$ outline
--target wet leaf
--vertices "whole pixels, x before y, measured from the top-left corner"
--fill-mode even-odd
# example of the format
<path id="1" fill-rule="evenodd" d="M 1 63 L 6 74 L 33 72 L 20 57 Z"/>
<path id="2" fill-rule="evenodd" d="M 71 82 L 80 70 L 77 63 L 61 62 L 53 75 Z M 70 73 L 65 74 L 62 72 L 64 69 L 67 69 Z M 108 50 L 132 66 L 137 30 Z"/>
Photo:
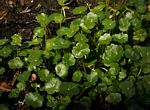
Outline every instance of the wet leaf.
<path id="1" fill-rule="evenodd" d="M 145 41 L 145 40 L 147 37 L 147 33 L 145 29 L 140 29 L 136 31 L 132 34 L 134 34 L 133 39 L 134 40 L 141 42 Z"/>
<path id="2" fill-rule="evenodd" d="M 124 31 L 123 32 L 128 30 L 130 26 L 130 24 L 129 20 L 125 18 L 121 18 L 119 21 L 119 27 L 120 31 Z"/>
<path id="3" fill-rule="evenodd" d="M 16 86 L 17 87 L 19 91 L 21 91 L 25 90 L 26 86 L 26 83 L 24 82 L 18 82 Z"/>
<path id="4" fill-rule="evenodd" d="M 62 6 L 65 5 L 65 2 L 69 1 L 67 0 L 57 0 L 58 4 Z"/>
<path id="5" fill-rule="evenodd" d="M 30 92 L 26 94 L 25 97 L 25 102 L 35 108 L 41 107 L 43 105 L 44 97 L 38 93 L 34 92 Z"/>
<path id="6" fill-rule="evenodd" d="M 99 45 L 106 45 L 110 44 L 110 43 L 112 40 L 112 36 L 110 34 L 106 33 L 105 34 L 100 36 L 98 40 Z"/>
<path id="7" fill-rule="evenodd" d="M 80 102 L 83 106 L 88 107 L 90 107 L 92 103 L 92 99 L 90 97 L 84 96 L 80 99 Z"/>
<path id="8" fill-rule="evenodd" d="M 56 100 L 53 96 L 49 95 L 47 95 L 46 99 L 47 97 L 47 106 L 50 107 L 54 107 L 56 104 Z"/>
<path id="9" fill-rule="evenodd" d="M 102 93 L 106 91 L 107 89 L 107 85 L 104 83 L 99 83 L 96 88 L 96 90 L 98 93 Z"/>
<path id="10" fill-rule="evenodd" d="M 17 78 L 18 81 L 28 81 L 31 74 L 31 72 L 29 71 L 25 71 L 21 73 L 20 73 Z"/>
<path id="11" fill-rule="evenodd" d="M 47 39 L 46 42 L 46 50 L 53 50 L 54 48 L 54 50 L 58 49 L 62 49 L 69 48 L 71 43 L 69 40 L 66 40 L 62 38 L 50 38 L 52 39 Z"/>
<path id="12" fill-rule="evenodd" d="M 0 106 L 1 110 L 9 110 L 8 106 L 5 104 L 0 104 Z"/>
<path id="13" fill-rule="evenodd" d="M 5 68 L 4 67 L 0 67 L 0 75 L 4 74 L 5 70 Z"/>
<path id="14" fill-rule="evenodd" d="M 73 14 L 82 14 L 87 11 L 87 7 L 83 6 L 78 6 L 80 7 L 76 7 L 72 10 Z"/>
<path id="15" fill-rule="evenodd" d="M 116 104 L 120 102 L 121 102 L 122 98 L 120 93 L 111 93 L 106 97 L 106 101 L 107 101 L 112 104 Z"/>
<path id="16" fill-rule="evenodd" d="M 0 49 L 0 56 L 4 57 L 8 57 L 12 52 L 12 51 L 11 47 L 7 46 L 4 46 L 4 47 Z"/>
<path id="17" fill-rule="evenodd" d="M 110 19 L 105 19 L 102 21 L 102 25 L 103 24 L 105 29 L 107 30 L 112 29 L 114 29 L 116 25 L 116 21 L 114 21 Z"/>
<path id="18" fill-rule="evenodd" d="M 15 45 L 19 46 L 23 45 L 21 44 L 22 42 L 22 36 L 18 34 L 15 34 L 11 37 L 12 39 L 11 45 Z"/>
<path id="19" fill-rule="evenodd" d="M 124 43 L 126 43 L 128 40 L 128 34 L 120 33 L 119 34 L 115 34 L 111 37 L 113 37 L 113 41 L 115 41 L 121 44 Z"/>
<path id="20" fill-rule="evenodd" d="M 75 82 L 80 82 L 83 75 L 83 74 L 80 70 L 76 70 L 73 74 L 72 80 Z"/>
<path id="21" fill-rule="evenodd" d="M 77 42 L 81 42 L 85 43 L 89 41 L 88 40 L 85 35 L 86 34 L 83 34 L 79 33 L 81 34 L 76 34 L 74 38 L 75 41 Z"/>
<path id="22" fill-rule="evenodd" d="M 52 74 L 51 75 L 48 69 L 39 69 L 37 72 L 39 77 L 41 81 L 48 81 L 53 77 Z"/>
<path id="23" fill-rule="evenodd" d="M 57 78 L 53 78 L 48 81 L 50 82 L 45 83 L 45 88 L 44 86 L 45 92 L 46 90 L 48 94 L 54 94 L 55 92 L 59 92 L 60 87 L 61 83 L 61 81 Z"/>
<path id="24" fill-rule="evenodd" d="M 45 28 L 50 22 L 50 19 L 48 15 L 44 13 L 40 13 L 42 14 L 38 14 L 36 18 L 38 23 L 39 23 L 41 27 Z"/>
<path id="25" fill-rule="evenodd" d="M 7 43 L 8 41 L 8 39 L 4 38 L 5 39 L 0 39 L 0 46 L 1 46 Z"/>
<path id="26" fill-rule="evenodd" d="M 113 44 L 111 44 L 111 45 L 106 47 L 105 51 L 102 57 L 103 61 L 104 64 L 108 64 L 109 65 L 114 62 L 118 62 L 120 60 L 124 53 L 123 54 L 123 50 L 122 46 Z"/>
<path id="27" fill-rule="evenodd" d="M 80 42 L 75 45 L 77 46 L 74 46 L 72 50 L 72 54 L 77 58 L 81 58 L 86 55 L 90 52 L 89 45 L 86 43 L 80 43 Z"/>
<path id="28" fill-rule="evenodd" d="M 62 63 L 60 63 L 56 65 L 55 68 L 56 73 L 59 77 L 64 78 L 68 75 L 68 67 Z"/>
<path id="29" fill-rule="evenodd" d="M 69 97 L 75 96 L 79 94 L 81 90 L 78 84 L 77 83 L 69 82 L 62 82 L 62 84 L 60 86 L 60 93 L 66 95 L 67 96 L 71 96 Z"/>
<path id="30" fill-rule="evenodd" d="M 76 60 L 72 54 L 70 53 L 65 53 L 62 58 L 62 62 L 67 66 L 73 66 L 75 64 Z"/>
<path id="31" fill-rule="evenodd" d="M 42 37 L 45 35 L 45 29 L 42 27 L 36 27 L 33 32 L 35 36 Z"/>
<path id="32" fill-rule="evenodd" d="M 55 21 L 55 23 L 62 23 L 62 22 L 64 18 L 62 14 L 58 13 L 54 13 L 50 15 L 50 19 Z"/>
<path id="33" fill-rule="evenodd" d="M 24 63 L 20 58 L 21 57 L 17 57 L 15 58 L 11 60 L 10 59 L 8 63 L 9 67 L 9 68 L 14 69 L 18 68 L 18 69 L 23 67 Z"/>

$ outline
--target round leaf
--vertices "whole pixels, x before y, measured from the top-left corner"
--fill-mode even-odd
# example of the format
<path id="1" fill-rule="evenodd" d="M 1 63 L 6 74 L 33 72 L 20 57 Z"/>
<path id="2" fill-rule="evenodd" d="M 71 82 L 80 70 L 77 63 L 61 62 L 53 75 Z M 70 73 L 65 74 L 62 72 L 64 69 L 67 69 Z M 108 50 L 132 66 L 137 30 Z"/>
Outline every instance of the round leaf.
<path id="1" fill-rule="evenodd" d="M 24 72 L 19 74 L 17 78 L 18 81 L 28 81 L 31 74 L 32 73 L 28 71 L 24 71 Z"/>
<path id="2" fill-rule="evenodd" d="M 77 58 L 81 58 L 86 55 L 90 52 L 89 45 L 86 43 L 80 43 L 80 42 L 75 45 L 77 46 L 74 46 L 72 50 L 72 54 Z"/>
<path id="3" fill-rule="evenodd" d="M 74 72 L 73 75 L 72 80 L 75 82 L 80 82 L 83 75 L 83 73 L 79 70 L 78 70 Z"/>
<path id="4" fill-rule="evenodd" d="M 129 23 L 128 19 L 124 18 L 121 18 L 119 21 L 119 27 L 120 31 L 124 31 L 123 32 L 128 30 L 130 25 L 130 21 Z"/>
<path id="5" fill-rule="evenodd" d="M 0 46 L 1 46 L 7 43 L 8 41 L 8 39 L 4 38 L 5 39 L 0 39 Z"/>
<path id="6" fill-rule="evenodd" d="M 126 43 L 128 40 L 128 34 L 120 33 L 119 34 L 115 34 L 111 37 L 113 37 L 113 41 L 115 41 L 121 44 L 124 43 Z"/>
<path id="7" fill-rule="evenodd" d="M 30 92 L 26 94 L 25 97 L 25 102 L 30 105 L 34 107 L 35 108 L 41 107 L 43 105 L 44 97 L 38 93 L 34 92 Z"/>
<path id="8" fill-rule="evenodd" d="M 52 94 L 56 92 L 59 92 L 60 87 L 61 83 L 61 81 L 57 78 L 53 78 L 48 82 L 46 83 L 44 89 L 45 87 L 45 92 L 46 90 L 48 94 Z"/>
<path id="9" fill-rule="evenodd" d="M 100 36 L 99 40 L 98 38 L 99 44 L 100 45 L 108 45 L 112 40 L 112 38 L 110 34 L 106 33 L 104 35 Z"/>
<path id="10" fill-rule="evenodd" d="M 114 29 L 116 25 L 116 22 L 110 19 L 105 19 L 102 21 L 102 25 L 103 24 L 105 29 L 109 30 L 110 29 Z"/>
<path id="11" fill-rule="evenodd" d="M 76 61 L 74 57 L 71 53 L 65 53 L 62 58 L 62 62 L 67 66 L 73 66 L 74 65 Z"/>
<path id="12" fill-rule="evenodd" d="M 21 44 L 22 40 L 22 36 L 18 34 L 15 34 L 11 37 L 12 39 L 11 45 L 15 45 L 20 46 L 23 44 Z"/>
<path id="13" fill-rule="evenodd" d="M 56 73 L 58 76 L 63 78 L 67 76 L 68 74 L 68 67 L 62 63 L 60 63 L 56 65 L 55 68 Z"/>
<path id="14" fill-rule="evenodd" d="M 11 54 L 12 50 L 9 46 L 5 46 L 1 49 L 0 50 L 0 56 L 5 57 L 7 57 Z"/>
<path id="15" fill-rule="evenodd" d="M 41 27 L 36 27 L 33 32 L 35 36 L 42 37 L 45 35 L 45 29 Z"/>
<path id="16" fill-rule="evenodd" d="M 22 68 L 24 64 L 24 62 L 19 58 L 21 57 L 17 57 L 13 59 L 8 62 L 8 64 L 11 69 Z"/>
<path id="17" fill-rule="evenodd" d="M 65 94 L 63 95 L 70 96 L 71 97 L 76 95 L 79 94 L 81 89 L 80 89 L 78 84 L 77 83 L 69 82 L 63 82 L 60 86 L 60 93 Z"/>
<path id="18" fill-rule="evenodd" d="M 80 7 L 77 7 L 72 10 L 73 14 L 83 14 L 85 11 L 86 13 L 87 7 L 83 6 L 78 6 Z"/>
<path id="19" fill-rule="evenodd" d="M 54 20 L 56 23 L 61 23 L 62 22 L 64 18 L 62 14 L 58 13 L 52 13 L 54 14 L 50 15 L 50 19 Z"/>
<path id="20" fill-rule="evenodd" d="M 147 39 L 147 33 L 145 29 L 140 29 L 136 31 L 132 34 L 134 34 L 133 39 L 134 40 L 142 42 L 145 41 L 146 37 Z"/>
<path id="21" fill-rule="evenodd" d="M 119 93 L 111 93 L 106 97 L 106 101 L 107 101 L 112 104 L 116 104 L 120 102 L 121 102 L 122 98 L 121 99 L 121 94 Z"/>
<path id="22" fill-rule="evenodd" d="M 44 27 L 45 28 L 50 22 L 50 18 L 48 17 L 49 16 L 44 13 L 40 13 L 42 14 L 38 14 L 36 18 L 38 23 L 42 26 L 40 27 Z"/>
<path id="23" fill-rule="evenodd" d="M 4 74 L 5 70 L 5 68 L 4 67 L 0 67 L 0 75 Z"/>

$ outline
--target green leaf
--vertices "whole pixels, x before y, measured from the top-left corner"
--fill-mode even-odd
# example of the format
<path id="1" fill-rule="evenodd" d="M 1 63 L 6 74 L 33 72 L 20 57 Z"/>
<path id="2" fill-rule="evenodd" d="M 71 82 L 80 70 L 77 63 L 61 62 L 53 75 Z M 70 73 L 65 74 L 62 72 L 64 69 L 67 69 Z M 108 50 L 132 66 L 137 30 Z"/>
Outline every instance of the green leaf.
<path id="1" fill-rule="evenodd" d="M 134 28 L 135 30 L 136 28 L 136 30 L 141 28 L 142 24 L 140 19 L 136 18 L 135 18 L 131 20 L 131 23 Z"/>
<path id="2" fill-rule="evenodd" d="M 42 37 L 45 35 L 45 29 L 42 27 L 36 27 L 33 32 L 35 36 Z"/>
<path id="3" fill-rule="evenodd" d="M 0 39 L 0 46 L 1 46 L 7 43 L 8 41 L 8 39 L 4 38 L 5 39 Z"/>
<path id="4" fill-rule="evenodd" d="M 24 49 L 20 51 L 19 52 L 19 56 L 23 56 L 24 57 L 28 55 L 28 49 Z"/>
<path id="5" fill-rule="evenodd" d="M 98 20 L 98 18 L 97 14 L 92 13 L 94 12 L 89 12 L 86 17 L 85 15 L 84 18 L 83 18 L 85 26 L 89 29 L 95 28 L 94 27 L 96 24 Z"/>
<path id="6" fill-rule="evenodd" d="M 114 62 L 118 62 L 120 60 L 124 53 L 123 54 L 123 50 L 122 46 L 113 44 L 111 44 L 111 45 L 106 47 L 105 51 L 102 57 L 103 61 L 103 63 L 109 65 Z"/>
<path id="7" fill-rule="evenodd" d="M 5 104 L 0 104 L 0 106 L 1 110 L 9 110 L 8 106 Z"/>
<path id="8" fill-rule="evenodd" d="M 62 6 L 66 4 L 64 3 L 69 0 L 57 0 L 58 4 Z"/>
<path id="9" fill-rule="evenodd" d="M 17 78 L 18 81 L 28 81 L 31 74 L 31 72 L 27 71 L 23 71 L 25 72 L 20 73 Z"/>
<path id="10" fill-rule="evenodd" d="M 18 69 L 23 67 L 24 63 L 20 58 L 21 57 L 17 57 L 15 58 L 11 60 L 10 59 L 8 63 L 9 67 L 9 68 L 14 69 L 18 68 Z"/>
<path id="11" fill-rule="evenodd" d="M 120 102 L 121 102 L 122 98 L 120 93 L 111 93 L 106 97 L 106 101 L 107 101 L 112 104 L 116 104 Z"/>
<path id="12" fill-rule="evenodd" d="M 109 74 L 112 76 L 117 76 L 119 74 L 120 68 L 118 63 L 112 63 L 111 65 L 110 63 Z"/>
<path id="13" fill-rule="evenodd" d="M 69 48 L 71 43 L 69 40 L 66 40 L 62 38 L 50 38 L 52 39 L 47 39 L 46 42 L 46 50 L 52 50 L 55 49 L 53 50 L 62 49 Z"/>
<path id="14" fill-rule="evenodd" d="M 50 82 L 45 83 L 44 90 L 45 88 L 45 92 L 46 90 L 48 94 L 54 94 L 55 92 L 59 92 L 60 87 L 61 83 L 61 81 L 57 78 L 52 78 L 52 79 L 48 81 Z"/>
<path id="15" fill-rule="evenodd" d="M 22 41 L 22 36 L 18 34 L 15 34 L 11 37 L 12 39 L 11 45 L 21 46 L 22 44 L 21 45 Z"/>
<path id="16" fill-rule="evenodd" d="M 40 66 L 38 65 L 42 64 L 43 60 L 41 56 L 43 52 L 42 50 L 36 49 L 32 49 L 28 51 L 29 53 L 29 57 L 28 55 L 27 61 L 31 64 L 29 65 L 36 66 Z"/>
<path id="17" fill-rule="evenodd" d="M 91 74 L 87 74 L 87 83 L 91 85 L 95 85 L 98 80 L 98 72 L 94 70 L 93 70 L 89 73 Z"/>
<path id="18" fill-rule="evenodd" d="M 64 18 L 62 14 L 58 13 L 54 13 L 50 15 L 50 19 L 55 21 L 55 23 L 62 23 L 62 22 Z"/>
<path id="19" fill-rule="evenodd" d="M 98 93 L 102 93 L 106 91 L 107 89 L 107 85 L 104 83 L 99 83 L 96 88 L 96 90 Z"/>
<path id="20" fill-rule="evenodd" d="M 114 29 L 116 25 L 116 21 L 114 21 L 110 19 L 105 19 L 102 21 L 102 25 L 104 25 L 104 28 L 107 30 Z"/>
<path id="21" fill-rule="evenodd" d="M 92 99 L 90 97 L 84 96 L 80 99 L 80 102 L 83 106 L 88 107 L 90 107 L 92 103 Z"/>
<path id="22" fill-rule="evenodd" d="M 75 82 L 80 82 L 83 75 L 83 74 L 80 70 L 76 70 L 73 74 L 72 80 Z"/>
<path id="23" fill-rule="evenodd" d="M 105 4 L 101 3 L 103 4 L 99 4 L 99 5 L 94 7 L 91 11 L 95 13 L 101 12 L 105 7 Z"/>
<path id="24" fill-rule="evenodd" d="M 59 77 L 64 78 L 68 75 L 68 67 L 62 63 L 60 63 L 56 65 L 55 68 L 56 73 Z"/>
<path id="25" fill-rule="evenodd" d="M 19 92 L 21 92 L 17 89 L 11 89 L 11 91 L 8 96 L 10 98 L 18 98 L 19 96 Z"/>
<path id="26" fill-rule="evenodd" d="M 5 68 L 4 67 L 0 67 L 0 75 L 4 74 L 5 72 Z"/>
<path id="27" fill-rule="evenodd" d="M 111 85 L 112 83 L 112 82 L 111 78 L 105 77 L 102 79 L 102 83 L 103 83 L 107 85 Z"/>
<path id="28" fill-rule="evenodd" d="M 73 14 L 76 14 L 74 15 L 78 14 L 82 14 L 87 11 L 87 7 L 83 6 L 78 6 L 80 7 L 76 7 L 72 10 Z"/>
<path id="29" fill-rule="evenodd" d="M 26 83 L 24 82 L 18 82 L 16 86 L 17 87 L 19 91 L 21 91 L 25 90 L 26 86 Z"/>
<path id="30" fill-rule="evenodd" d="M 48 80 L 52 79 L 53 75 L 51 74 L 50 73 L 48 69 L 41 69 L 39 68 L 37 72 L 39 77 L 41 81 L 50 81 Z"/>
<path id="31" fill-rule="evenodd" d="M 74 46 L 72 50 L 72 54 L 77 58 L 81 58 L 86 55 L 90 52 L 89 45 L 86 43 L 80 43 L 80 42 L 75 45 L 77 46 Z"/>
<path id="32" fill-rule="evenodd" d="M 145 29 L 140 29 L 136 31 L 132 34 L 134 34 L 133 39 L 134 40 L 141 42 L 145 41 L 145 40 L 147 37 L 147 33 Z"/>
<path id="33" fill-rule="evenodd" d="M 126 18 L 121 18 L 119 21 L 119 27 L 120 31 L 124 31 L 123 32 L 128 30 L 130 26 L 130 23 L 128 19 Z"/>
<path id="34" fill-rule="evenodd" d="M 119 78 L 117 79 L 122 80 L 125 78 L 126 78 L 127 75 L 126 70 L 121 68 L 121 71 L 119 73 Z"/>
<path id="35" fill-rule="evenodd" d="M 105 34 L 99 37 L 98 41 L 99 45 L 106 45 L 110 44 L 110 43 L 112 40 L 112 38 L 110 34 L 106 33 Z"/>
<path id="36" fill-rule="evenodd" d="M 38 93 L 34 92 L 30 92 L 26 94 L 25 97 L 25 102 L 35 108 L 41 107 L 43 105 L 44 97 Z"/>
<path id="37" fill-rule="evenodd" d="M 56 100 L 53 96 L 49 95 L 47 95 L 47 106 L 50 107 L 54 107 L 56 104 Z"/>
<path id="38" fill-rule="evenodd" d="M 85 33 L 91 33 L 91 32 L 88 28 L 84 23 L 84 20 L 82 20 L 80 24 L 80 26 Z"/>
<path id="39" fill-rule="evenodd" d="M 62 58 L 63 65 L 64 64 L 67 66 L 73 66 L 75 64 L 76 60 L 72 54 L 70 53 L 64 53 L 63 57 Z"/>
<path id="40" fill-rule="evenodd" d="M 130 76 L 129 78 L 128 76 L 128 79 L 120 83 L 119 88 L 120 86 L 121 91 L 126 97 L 130 98 L 135 95 L 135 91 L 136 93 L 135 88 L 134 82 L 135 78 Z"/>
<path id="41" fill-rule="evenodd" d="M 39 23 L 41 27 L 45 28 L 50 22 L 50 20 L 49 16 L 44 13 L 40 13 L 42 14 L 38 14 L 36 18 L 38 23 Z"/>
<path id="42" fill-rule="evenodd" d="M 128 34 L 120 33 L 119 34 L 115 34 L 111 37 L 113 37 L 113 41 L 115 41 L 121 44 L 124 43 L 126 43 L 128 40 Z"/>
<path id="43" fill-rule="evenodd" d="M 11 47 L 7 46 L 4 46 L 4 47 L 0 49 L 0 56 L 4 57 L 8 57 L 12 52 L 12 51 Z"/>
<path id="44" fill-rule="evenodd" d="M 66 96 L 70 96 L 70 97 L 78 95 L 80 93 L 81 89 L 77 83 L 69 82 L 62 82 L 62 84 L 60 86 L 60 92 L 59 90 L 60 93 L 65 95 Z"/>
<path id="45" fill-rule="evenodd" d="M 84 34 L 78 33 L 80 34 L 76 34 L 74 38 L 75 41 L 77 42 L 81 42 L 85 43 L 89 41 L 88 40 L 85 35 L 86 34 Z"/>

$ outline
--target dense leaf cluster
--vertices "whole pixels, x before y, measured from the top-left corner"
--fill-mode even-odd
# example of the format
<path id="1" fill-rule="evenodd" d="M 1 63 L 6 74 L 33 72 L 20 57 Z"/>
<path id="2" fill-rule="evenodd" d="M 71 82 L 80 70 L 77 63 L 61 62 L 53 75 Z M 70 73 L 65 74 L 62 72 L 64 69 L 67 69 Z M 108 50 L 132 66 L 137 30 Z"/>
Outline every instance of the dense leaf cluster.
<path id="1" fill-rule="evenodd" d="M 0 39 L 0 75 L 6 77 L 10 71 L 13 76 L 10 81 L 11 87 L 8 96 L 11 100 L 11 98 L 17 99 L 23 103 L 19 106 L 26 104 L 35 108 L 43 107 L 55 110 L 65 110 L 70 103 L 75 103 L 80 104 L 86 107 L 90 107 L 93 101 L 100 97 L 98 100 L 104 100 L 104 104 L 116 105 L 122 103 L 129 109 L 136 109 L 137 105 L 141 109 L 150 104 L 150 30 L 149 26 L 150 20 L 150 1 L 138 0 L 128 0 L 128 2 L 123 3 L 119 3 L 114 6 L 109 5 L 107 2 L 99 2 L 97 6 L 91 8 L 89 4 L 82 6 L 78 6 L 71 10 L 72 14 L 76 17 L 71 20 L 68 20 L 64 9 L 67 5 L 67 0 L 57 0 L 59 4 L 62 8 L 61 12 L 54 12 L 53 14 L 49 15 L 42 13 L 37 15 L 37 22 L 40 24 L 33 30 L 33 38 L 25 42 L 19 34 L 12 35 L 11 39 Z M 58 24 L 58 29 L 52 31 L 48 26 L 52 23 Z M 4 94 L 6 91 L 3 89 L 0 90 L 0 95 Z M 5 104 L 0 104 L 0 108 L 7 108 Z"/>

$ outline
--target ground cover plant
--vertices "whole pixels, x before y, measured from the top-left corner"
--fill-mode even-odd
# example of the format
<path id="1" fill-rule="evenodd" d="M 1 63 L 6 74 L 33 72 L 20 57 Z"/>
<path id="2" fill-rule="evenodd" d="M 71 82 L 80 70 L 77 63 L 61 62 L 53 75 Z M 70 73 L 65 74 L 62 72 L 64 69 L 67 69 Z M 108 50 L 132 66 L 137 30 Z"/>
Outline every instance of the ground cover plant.
<path id="1" fill-rule="evenodd" d="M 6 38 L 0 39 L 0 94 L 1 100 L 0 109 L 5 110 L 11 109 L 18 110 L 34 109 L 57 110 L 100 110 L 98 109 L 111 110 L 115 109 L 122 110 L 133 110 L 137 109 L 140 110 L 149 109 L 150 99 L 150 30 L 149 26 L 150 20 L 150 0 L 121 0 L 116 3 L 108 0 L 104 1 L 100 0 L 97 5 L 92 7 L 89 3 L 77 6 L 72 9 L 68 8 L 69 0 L 56 0 L 61 8 L 62 9 L 56 11 L 51 14 L 43 13 L 39 13 L 36 17 L 36 21 L 38 24 L 34 29 L 32 39 L 26 40 L 18 33 L 14 34 L 10 39 Z M 71 16 L 67 16 L 66 10 L 70 10 Z"/>

